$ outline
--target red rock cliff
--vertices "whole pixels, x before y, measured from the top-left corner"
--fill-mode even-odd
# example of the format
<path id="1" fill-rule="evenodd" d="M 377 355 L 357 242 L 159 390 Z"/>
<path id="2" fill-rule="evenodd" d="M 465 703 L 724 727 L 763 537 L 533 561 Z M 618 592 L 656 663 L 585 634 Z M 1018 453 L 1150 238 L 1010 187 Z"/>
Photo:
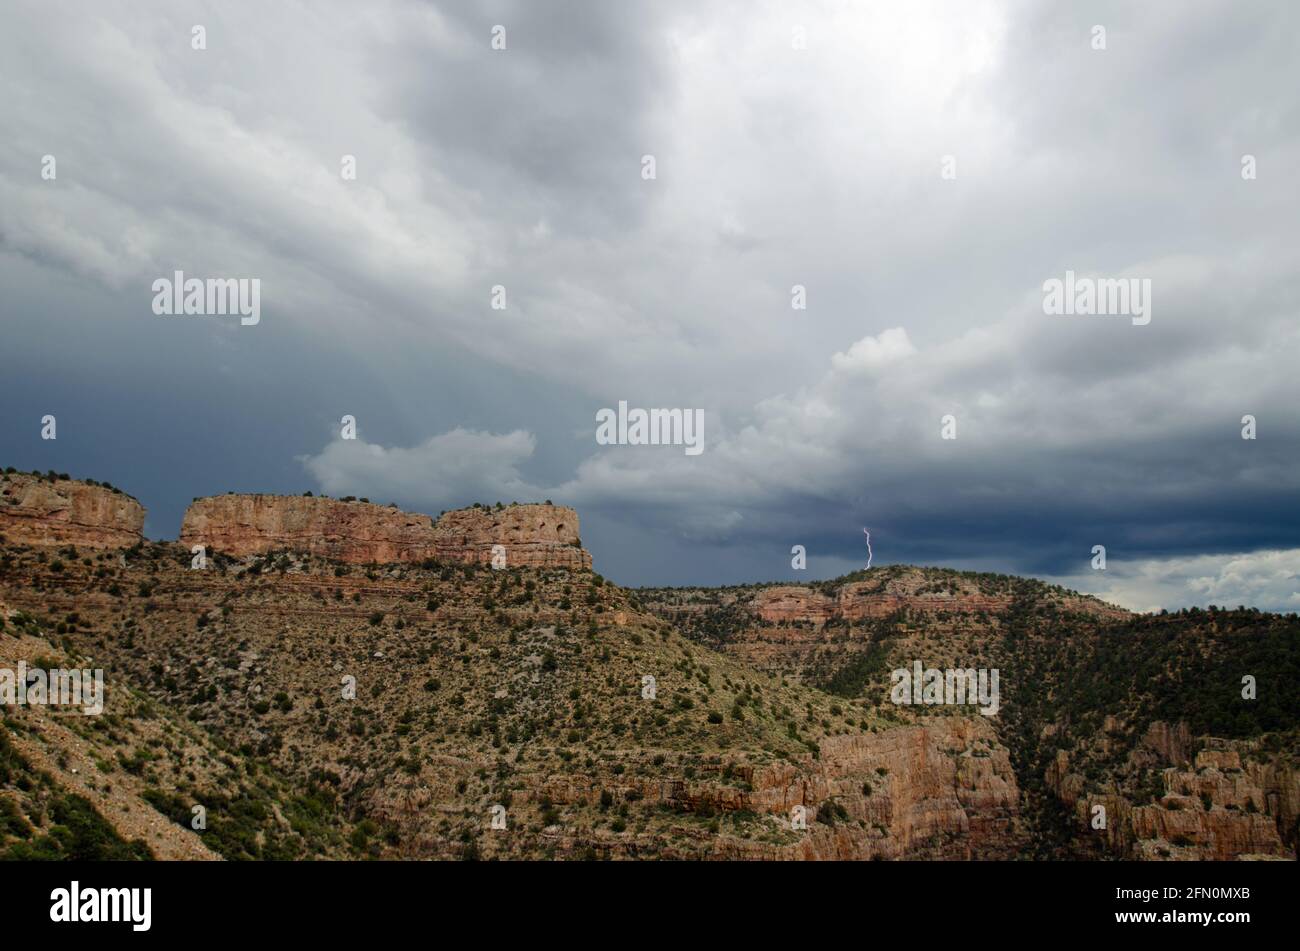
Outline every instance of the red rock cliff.
<path id="1" fill-rule="evenodd" d="M 1170 764 L 1161 770 L 1163 792 L 1153 803 L 1137 804 L 1110 791 L 1092 788 L 1086 776 L 1072 768 L 1072 753 L 1060 749 L 1045 776 L 1048 785 L 1075 814 L 1081 827 L 1088 828 L 1095 806 L 1105 806 L 1108 826 L 1099 833 L 1109 851 L 1123 858 L 1192 860 L 1281 859 L 1294 857 L 1294 843 L 1288 845 L 1281 833 L 1295 829 L 1300 802 L 1300 771 L 1290 764 L 1267 756 L 1259 760 L 1258 741 L 1203 737 L 1193 740 L 1185 723 L 1153 722 L 1139 746 L 1130 753 L 1130 761 L 1147 766 Z M 1189 750 L 1198 743 L 1204 745 L 1189 762 Z"/>
<path id="2" fill-rule="evenodd" d="M 52 482 L 38 476 L 12 473 L 0 477 L 0 534 L 13 542 L 32 545 L 70 545 L 97 548 L 130 547 L 141 541 L 146 510 L 134 498 L 112 489 L 75 480 L 59 479 Z"/>
<path id="3" fill-rule="evenodd" d="M 223 495 L 196 500 L 186 511 L 179 540 L 187 546 L 203 545 L 214 551 L 239 556 L 291 549 L 349 563 L 384 563 L 422 561 L 428 558 L 490 564 L 495 544 L 503 547 L 507 567 L 526 566 L 590 568 L 591 557 L 580 545 L 577 514 L 570 508 L 546 504 L 514 505 L 500 509 L 467 509 L 447 513 L 435 522 L 430 516 L 363 502 L 347 502 L 326 498 L 260 495 Z"/>
<path id="4" fill-rule="evenodd" d="M 571 508 L 547 504 L 512 505 L 499 510 L 467 509 L 445 513 L 434 525 L 436 557 L 453 560 L 486 563 L 491 561 L 493 544 L 504 546 L 508 566 L 529 566 L 591 568 L 591 556 L 581 547 L 577 513 Z"/>
<path id="5" fill-rule="evenodd" d="M 706 806 L 721 812 L 747 811 L 775 814 L 788 821 L 794 806 L 807 808 L 809 825 L 803 830 L 790 829 L 791 841 L 760 844 L 720 835 L 711 845 L 713 858 L 773 860 L 970 859 L 1015 857 L 1023 839 L 1019 815 L 1019 791 L 1006 749 L 998 742 L 994 728 L 982 718 L 934 717 L 924 724 L 868 733 L 827 737 L 820 742 L 820 758 L 735 768 L 734 775 L 745 782 L 742 788 L 716 782 L 706 771 L 692 780 L 633 781 L 578 775 L 554 777 L 532 795 L 553 803 L 598 803 L 601 791 L 612 786 L 620 797 L 633 790 L 640 801 L 694 809 Z M 837 806 L 844 812 L 842 821 L 831 825 L 815 821 L 822 812 Z"/>
<path id="6" fill-rule="evenodd" d="M 986 595 L 976 582 L 966 578 L 946 579 L 938 585 L 921 570 L 911 569 L 896 577 L 882 576 L 881 580 L 846 583 L 830 596 L 802 585 L 775 586 L 758 591 L 753 598 L 752 610 L 767 623 L 804 622 L 820 626 L 833 619 L 851 621 L 886 617 L 901 609 L 931 613 L 953 612 L 998 614 L 1007 611 L 1015 601 L 1012 594 Z M 1087 597 L 1062 594 L 1059 604 L 1063 610 L 1084 612 L 1108 618 L 1123 618 L 1129 612 Z"/>

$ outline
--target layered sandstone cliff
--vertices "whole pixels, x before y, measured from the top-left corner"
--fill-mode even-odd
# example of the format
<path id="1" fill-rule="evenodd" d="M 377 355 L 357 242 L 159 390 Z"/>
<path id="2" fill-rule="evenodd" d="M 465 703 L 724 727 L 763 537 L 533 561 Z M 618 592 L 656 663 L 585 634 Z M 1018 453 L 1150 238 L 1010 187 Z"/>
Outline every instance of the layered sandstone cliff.
<path id="1" fill-rule="evenodd" d="M 510 505 L 500 509 L 471 508 L 444 513 L 434 524 L 435 558 L 490 564 L 495 545 L 503 546 L 507 566 L 591 568 L 591 557 L 581 546 L 577 513 L 571 508 L 549 504 Z"/>
<path id="2" fill-rule="evenodd" d="M 591 557 L 580 545 L 577 514 L 570 508 L 545 504 L 514 505 L 498 509 L 474 508 L 445 513 L 437 522 L 427 515 L 364 502 L 311 497 L 233 494 L 199 499 L 190 505 L 183 520 L 180 541 L 187 546 L 199 545 L 237 557 L 288 549 L 349 563 L 415 562 L 432 559 L 491 564 L 495 550 L 507 566 L 591 568 Z"/>
<path id="3" fill-rule="evenodd" d="M 130 547 L 141 541 L 146 511 L 136 500 L 116 490 L 75 480 L 63 479 L 50 480 L 37 475 L 10 473 L 0 477 L 0 534 L 12 542 L 31 545 L 70 545 L 94 548 Z"/>
<path id="4" fill-rule="evenodd" d="M 186 509 L 179 540 L 187 547 L 198 545 L 237 557 L 283 550 L 303 552 L 338 561 L 358 563 L 416 561 L 432 556 L 433 519 L 426 515 L 404 512 L 392 507 L 308 496 L 296 497 L 256 494 L 233 494 L 197 499 Z"/>
<path id="5" fill-rule="evenodd" d="M 1014 605 L 1016 599 L 1012 593 L 988 595 L 972 580 L 960 578 L 937 584 L 920 569 L 909 569 L 881 579 L 846 583 L 829 595 L 807 586 L 789 585 L 761 589 L 754 594 L 752 609 L 764 622 L 776 624 L 798 622 L 821 626 L 832 620 L 854 621 L 887 617 L 903 609 L 929 613 L 1004 613 Z M 1090 598 L 1067 594 L 1060 597 L 1059 609 L 1117 619 L 1127 616 L 1128 612 Z"/>
<path id="6" fill-rule="evenodd" d="M 766 860 L 969 859 L 1014 857 L 1021 843 L 1018 788 L 1007 750 L 999 743 L 992 727 L 982 718 L 937 717 L 922 725 L 823 738 L 818 758 L 732 768 L 731 785 L 706 771 L 692 780 L 620 781 L 615 777 L 554 777 L 536 792 L 552 803 L 595 803 L 611 786 L 616 800 L 630 797 L 676 810 L 755 813 L 779 816 L 793 841 L 770 845 L 723 836 L 712 843 L 713 858 Z M 804 826 L 795 825 L 796 807 L 804 809 Z"/>
<path id="7" fill-rule="evenodd" d="M 1131 765 L 1160 767 L 1161 792 L 1155 802 L 1139 805 L 1113 791 L 1090 790 L 1086 777 L 1074 769 L 1071 754 L 1061 749 L 1046 774 L 1047 785 L 1074 811 L 1081 826 L 1093 829 L 1113 854 L 1140 859 L 1225 860 L 1293 857 L 1295 849 L 1284 840 L 1282 832 L 1294 829 L 1300 798 L 1300 771 L 1289 765 L 1256 759 L 1253 742 L 1206 737 L 1192 741 L 1185 724 L 1154 723 L 1129 758 Z M 1098 830 L 1093 819 L 1098 805 L 1105 808 L 1106 826 Z M 1205 746 L 1193 756 L 1189 752 L 1195 741 Z"/>

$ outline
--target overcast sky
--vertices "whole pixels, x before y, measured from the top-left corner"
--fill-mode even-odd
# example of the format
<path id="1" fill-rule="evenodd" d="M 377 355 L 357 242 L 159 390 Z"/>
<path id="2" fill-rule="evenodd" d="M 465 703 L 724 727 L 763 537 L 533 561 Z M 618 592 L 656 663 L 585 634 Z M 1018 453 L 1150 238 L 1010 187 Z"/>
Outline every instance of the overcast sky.
<path id="1" fill-rule="evenodd" d="M 0 34 L 0 321 L 3 327 L 0 463 L 112 480 L 148 506 L 150 537 L 174 538 L 191 497 L 230 490 L 353 494 L 432 513 L 478 501 L 553 499 L 576 507 L 598 570 L 622 584 L 705 584 L 833 576 L 865 565 L 868 526 L 875 560 L 1036 574 L 1143 609 L 1213 603 L 1300 610 L 1300 188 L 1300 6 L 1292 3 L 875 3 L 631 2 L 51 3 L 7 2 Z M 154 315 L 152 283 L 175 272 L 261 280 L 261 321 Z M 596 444 L 596 413 L 623 400 L 633 407 L 703 409 L 705 449 Z M 1043 283 L 1066 274 L 1151 281 L 1151 320 L 1043 313 Z M 57 440 L 41 440 L 43 415 L 57 416 Z M 792 545 L 807 548 L 807 571 L 791 568 Z M 341 439 L 343 415 L 356 416 L 358 439 Z M 1106 546 L 1107 570 L 1092 569 L 1093 545 Z M 1242 439 L 1244 415 L 1256 417 L 1257 439 Z M 954 416 L 956 439 L 941 438 L 943 416 Z M 806 288 L 806 310 L 792 307 L 793 286 Z M 341 175 L 343 156 L 355 156 L 355 181 Z"/>

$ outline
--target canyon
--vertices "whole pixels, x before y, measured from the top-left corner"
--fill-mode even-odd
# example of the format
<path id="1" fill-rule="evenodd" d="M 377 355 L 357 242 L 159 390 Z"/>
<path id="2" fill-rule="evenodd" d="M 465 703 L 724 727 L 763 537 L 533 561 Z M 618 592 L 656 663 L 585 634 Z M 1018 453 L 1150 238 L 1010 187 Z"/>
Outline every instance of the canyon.
<path id="1" fill-rule="evenodd" d="M 80 719 L 55 710 L 6 710 L 0 725 L 0 850 L 58 849 L 41 824 L 43 796 L 88 803 L 124 848 L 194 858 L 548 858 L 808 860 L 1051 858 L 1294 859 L 1300 809 L 1294 693 L 1280 677 L 1295 660 L 1295 617 L 1234 612 L 1144 617 L 1033 579 L 905 566 L 880 567 L 826 582 L 689 589 L 621 589 L 594 572 L 573 509 L 548 504 L 472 507 L 432 517 L 354 499 L 232 494 L 194 500 L 175 543 L 143 539 L 143 508 L 111 487 L 10 471 L 1 483 L 0 573 L 0 665 L 59 661 L 107 670 L 107 715 Z M 913 662 L 1001 669 L 1004 700 L 999 716 L 890 704 L 888 669 Z M 1237 670 L 1279 670 L 1278 679 L 1261 673 L 1261 703 L 1249 708 L 1208 688 Z M 210 827 L 197 837 L 188 827 L 191 806 L 205 804 Z M 204 546 L 209 559 L 196 569 L 191 547 Z M 1091 826 L 1097 805 L 1108 814 L 1104 830 Z"/>

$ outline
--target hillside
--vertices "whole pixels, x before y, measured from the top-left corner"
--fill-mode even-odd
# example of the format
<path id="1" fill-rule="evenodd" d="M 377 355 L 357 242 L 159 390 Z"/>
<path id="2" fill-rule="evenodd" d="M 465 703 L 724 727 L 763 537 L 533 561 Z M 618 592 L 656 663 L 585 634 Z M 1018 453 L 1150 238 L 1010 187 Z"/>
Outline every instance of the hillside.
<path id="1" fill-rule="evenodd" d="M 103 667 L 108 697 L 102 717 L 56 707 L 3 706 L 7 770 L 0 778 L 5 850 L 50 849 L 62 816 L 95 814 L 92 839 L 115 855 L 250 858 L 543 858 L 958 859 L 1003 857 L 1294 858 L 1300 795 L 1296 762 L 1297 619 L 1246 611 L 1143 617 L 1036 580 L 894 566 L 808 586 L 622 590 L 591 570 L 573 510 L 551 505 L 477 507 L 434 518 L 357 500 L 229 495 L 194 502 L 179 543 L 108 544 L 91 519 L 76 544 L 57 515 L 0 514 L 0 665 Z M 902 706 L 889 699 L 891 670 L 912 665 L 996 668 L 1001 674 L 998 715 L 982 716 L 974 705 Z M 1255 673 L 1259 699 L 1240 700 L 1241 675 Z M 206 809 L 207 828 L 190 829 L 194 805 Z M 1096 805 L 1107 807 L 1106 829 L 1089 826 Z M 65 498 L 84 490 L 57 480 Z"/>
<path id="2" fill-rule="evenodd" d="M 1030 579 L 893 565 L 809 586 L 761 585 L 714 589 L 640 589 L 635 596 L 653 613 L 677 625 L 688 636 L 758 666 L 858 702 L 880 717 L 913 723 L 953 714 L 954 707 L 891 703 L 891 671 L 913 667 L 998 669 L 1001 693 L 996 732 L 1011 750 L 1029 833 L 1039 857 L 1117 855 L 1143 857 L 1229 858 L 1249 854 L 1295 857 L 1300 809 L 1298 715 L 1300 703 L 1300 619 L 1244 609 L 1138 616 L 1067 590 Z M 1094 806 L 1107 805 L 1107 830 L 1091 828 Z M 1242 698 L 1245 675 L 1255 678 L 1255 699 Z"/>
<path id="3" fill-rule="evenodd" d="M 140 544 L 116 553 L 8 544 L 0 561 L 0 591 L 74 650 L 95 657 L 113 682 L 129 683 L 233 752 L 243 773 L 289 776 L 295 793 L 317 805 L 319 835 L 289 839 L 300 854 L 331 854 L 342 837 L 349 855 L 384 857 L 598 857 L 894 858 L 1015 854 L 1017 794 L 1007 752 L 979 719 L 893 728 L 854 704 L 749 667 L 691 641 L 630 605 L 626 593 L 586 569 L 521 567 L 498 570 L 470 561 L 355 565 L 287 551 L 232 557 L 216 552 L 201 570 L 182 545 Z M 145 767 L 166 797 L 153 797 L 169 815 L 184 819 L 183 805 L 212 797 L 207 786 Z M 505 830 L 491 828 L 496 806 L 504 807 Z"/>

